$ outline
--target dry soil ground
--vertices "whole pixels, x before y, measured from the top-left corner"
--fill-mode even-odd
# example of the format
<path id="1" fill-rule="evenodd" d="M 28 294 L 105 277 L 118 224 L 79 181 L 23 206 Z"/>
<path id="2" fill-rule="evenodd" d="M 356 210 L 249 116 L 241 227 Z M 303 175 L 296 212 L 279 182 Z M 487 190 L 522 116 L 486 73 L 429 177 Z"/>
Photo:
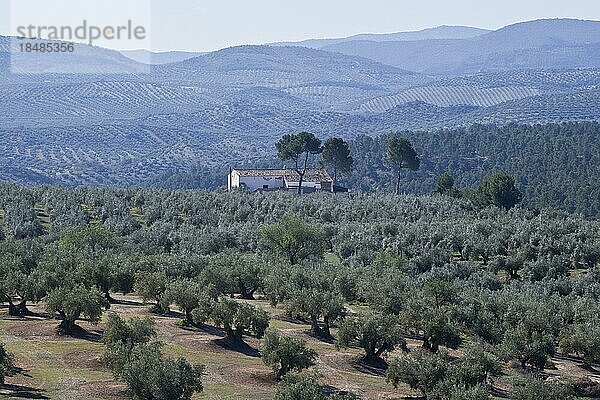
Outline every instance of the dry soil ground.
<path id="1" fill-rule="evenodd" d="M 22 319 L 9 317 L 6 309 L 0 309 L 0 341 L 6 343 L 7 349 L 16 356 L 16 361 L 21 372 L 6 380 L 7 385 L 0 391 L 0 398 L 28 399 L 129 399 L 125 387 L 114 380 L 111 372 L 104 367 L 100 360 L 105 346 L 99 341 L 104 327 L 104 322 L 94 325 L 84 322 L 79 324 L 90 333 L 84 338 L 63 337 L 56 334 L 57 321 L 44 314 L 42 305 L 37 305 L 29 308 L 38 315 Z M 243 352 L 231 350 L 221 344 L 224 334 L 218 329 L 210 327 L 203 329 L 184 329 L 178 325 L 181 315 L 175 312 L 168 316 L 159 316 L 151 313 L 149 304 L 144 305 L 136 296 L 117 296 L 119 303 L 112 306 L 111 311 L 125 316 L 146 315 L 154 319 L 159 330 L 159 339 L 165 343 L 164 352 L 169 356 L 183 356 L 191 361 L 207 365 L 206 374 L 203 380 L 205 389 L 203 393 L 196 395 L 196 399 L 272 399 L 277 384 L 271 370 L 263 364 L 259 356 L 260 341 L 253 338 L 246 338 L 250 348 Z M 386 383 L 381 371 L 366 368 L 359 361 L 361 353 L 360 349 L 336 350 L 334 344 L 317 340 L 308 334 L 309 326 L 300 321 L 291 321 L 286 318 L 282 309 L 272 307 L 265 301 L 253 301 L 272 315 L 271 326 L 287 334 L 305 339 L 319 354 L 316 370 L 322 375 L 322 384 L 358 393 L 369 399 L 400 399 L 417 395 L 406 387 L 394 389 Z M 595 380 L 600 380 L 600 376 L 582 369 L 575 360 L 555 359 L 556 369 L 549 371 L 550 375 L 572 376 L 588 376 Z M 505 376 L 497 381 L 500 395 L 507 386 L 509 377 Z M 410 346 L 418 346 L 419 342 L 410 342 Z"/>

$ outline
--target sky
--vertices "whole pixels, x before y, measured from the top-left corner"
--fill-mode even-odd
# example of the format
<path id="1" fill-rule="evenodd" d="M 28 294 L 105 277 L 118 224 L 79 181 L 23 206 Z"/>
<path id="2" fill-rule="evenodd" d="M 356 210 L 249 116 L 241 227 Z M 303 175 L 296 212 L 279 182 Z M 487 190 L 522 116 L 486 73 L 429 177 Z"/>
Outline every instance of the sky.
<path id="1" fill-rule="evenodd" d="M 241 44 L 259 44 L 280 41 L 293 41 L 314 38 L 342 37 L 362 33 L 386 33 L 416 30 L 442 25 L 462 25 L 493 29 L 517 22 L 542 18 L 575 18 L 600 20 L 600 0 L 381 0 L 310 0 L 294 1 L 272 0 L 40 0 L 0 0 L 0 34 L 13 34 L 17 18 L 20 24 L 30 20 L 40 24 L 51 17 L 53 24 L 63 23 L 74 24 L 83 18 L 93 21 L 97 24 L 119 24 L 129 19 L 147 27 L 149 40 L 136 43 L 100 43 L 109 48 L 146 48 L 158 51 L 174 50 L 209 51 Z M 20 8 L 16 19 L 10 11 L 11 6 Z"/>

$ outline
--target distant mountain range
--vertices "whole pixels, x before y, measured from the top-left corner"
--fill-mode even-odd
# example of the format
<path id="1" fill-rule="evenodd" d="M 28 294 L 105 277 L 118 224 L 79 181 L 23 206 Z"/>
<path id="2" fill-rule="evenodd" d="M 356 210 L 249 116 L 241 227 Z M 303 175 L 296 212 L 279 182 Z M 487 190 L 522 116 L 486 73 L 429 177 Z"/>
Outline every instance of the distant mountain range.
<path id="1" fill-rule="evenodd" d="M 343 38 L 327 39 L 312 39 L 296 42 L 280 42 L 274 43 L 271 45 L 286 46 L 299 46 L 317 49 L 321 49 L 331 45 L 356 41 L 371 41 L 375 42 L 396 41 L 412 41 L 438 39 L 467 39 L 482 35 L 492 31 L 484 29 L 464 26 L 440 26 L 417 31 L 392 33 L 386 34 L 359 34 Z"/>
<path id="2" fill-rule="evenodd" d="M 170 169 L 259 159 L 271 151 L 277 136 L 306 129 L 323 136 L 336 134 L 350 139 L 359 134 L 376 135 L 402 129 L 426 130 L 479 123 L 534 123 L 587 120 L 600 120 L 600 22 L 572 20 L 540 20 L 512 25 L 493 32 L 470 27 L 440 27 L 422 31 L 379 35 L 359 35 L 347 38 L 258 46 L 238 46 L 204 54 L 182 53 L 121 52 L 78 44 L 72 54 L 34 55 L 10 54 L 11 38 L 0 38 L 0 178 L 28 183 L 99 184 L 136 184 Z"/>
<path id="3" fill-rule="evenodd" d="M 324 50 L 368 58 L 382 63 L 417 72 L 433 74 L 449 74 L 458 75 L 483 71 L 512 70 L 518 69 L 545 68 L 600 67 L 600 22 L 564 19 L 542 20 L 516 24 L 497 30 L 468 38 L 456 39 L 431 39 L 407 41 L 394 40 L 390 41 L 356 40 L 334 43 L 321 47 Z"/>
<path id="4" fill-rule="evenodd" d="M 154 52 L 146 50 L 126 50 L 124 51 L 120 51 L 121 54 L 133 60 L 146 64 L 152 64 L 156 65 L 174 63 L 186 60 L 204 54 L 203 52 L 170 51 L 164 52 Z"/>

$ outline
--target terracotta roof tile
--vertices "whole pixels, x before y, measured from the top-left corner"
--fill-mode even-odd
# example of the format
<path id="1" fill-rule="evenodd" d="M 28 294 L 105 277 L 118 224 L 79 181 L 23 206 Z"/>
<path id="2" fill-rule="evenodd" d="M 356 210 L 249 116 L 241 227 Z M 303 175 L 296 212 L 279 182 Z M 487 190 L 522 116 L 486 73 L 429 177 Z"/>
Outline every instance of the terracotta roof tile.
<path id="1" fill-rule="evenodd" d="M 234 169 L 233 171 L 239 173 L 239 176 L 252 177 L 262 177 L 266 176 L 277 177 L 285 177 L 287 180 L 295 182 L 299 181 L 299 175 L 295 170 L 289 169 Z M 332 182 L 333 180 L 325 170 L 319 169 L 308 169 L 304 177 L 304 182 Z"/>

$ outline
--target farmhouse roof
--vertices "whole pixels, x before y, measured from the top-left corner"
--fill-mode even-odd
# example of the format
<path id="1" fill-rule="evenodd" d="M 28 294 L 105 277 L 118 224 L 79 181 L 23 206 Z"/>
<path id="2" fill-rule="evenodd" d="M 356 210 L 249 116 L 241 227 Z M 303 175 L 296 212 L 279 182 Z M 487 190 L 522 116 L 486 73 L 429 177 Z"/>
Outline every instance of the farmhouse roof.
<path id="1" fill-rule="evenodd" d="M 299 181 L 300 177 L 296 171 L 292 169 L 235 169 L 234 172 L 237 172 L 239 176 L 254 177 L 283 177 L 289 181 L 295 182 Z M 325 170 L 321 169 L 307 169 L 304 179 L 305 182 L 332 182 L 333 180 Z"/>

